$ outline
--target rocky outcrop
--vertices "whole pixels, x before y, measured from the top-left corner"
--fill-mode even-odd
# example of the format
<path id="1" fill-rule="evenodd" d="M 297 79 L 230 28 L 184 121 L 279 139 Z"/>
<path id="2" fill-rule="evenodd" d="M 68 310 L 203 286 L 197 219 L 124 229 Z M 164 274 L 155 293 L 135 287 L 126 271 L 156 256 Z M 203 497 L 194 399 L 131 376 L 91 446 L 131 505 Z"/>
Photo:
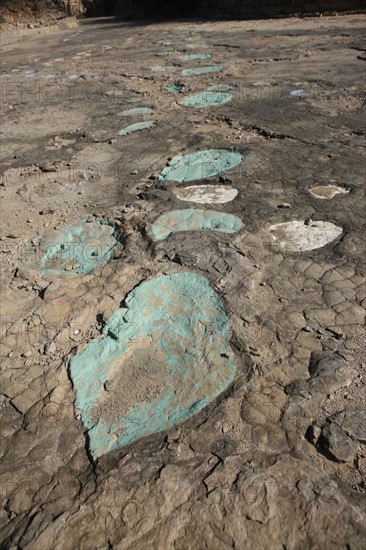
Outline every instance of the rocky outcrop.
<path id="1" fill-rule="evenodd" d="M 5 0 L 0 7 L 0 24 L 29 22 L 31 26 L 35 22 L 39 23 L 49 21 L 58 20 L 65 17 L 72 16 L 80 16 L 84 14 L 86 10 L 83 0 L 44 0 L 38 1 L 32 0 L 28 1 L 22 0 Z"/>

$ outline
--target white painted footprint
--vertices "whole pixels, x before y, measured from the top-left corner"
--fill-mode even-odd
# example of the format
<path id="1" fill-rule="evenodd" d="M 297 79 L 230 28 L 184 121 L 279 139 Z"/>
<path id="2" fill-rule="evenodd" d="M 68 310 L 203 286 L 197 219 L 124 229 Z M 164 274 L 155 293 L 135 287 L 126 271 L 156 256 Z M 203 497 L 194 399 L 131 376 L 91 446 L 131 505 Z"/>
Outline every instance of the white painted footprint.
<path id="1" fill-rule="evenodd" d="M 238 193 L 237 189 L 230 187 L 211 185 L 203 185 L 199 186 L 190 186 L 183 188 L 177 188 L 172 191 L 178 199 L 187 202 L 193 202 L 199 204 L 223 204 L 234 200 Z"/>
<path id="2" fill-rule="evenodd" d="M 312 221 L 308 222 L 296 220 L 288 222 L 276 224 L 269 227 L 269 231 L 273 239 L 280 248 L 289 252 L 297 252 L 315 250 L 323 247 L 330 243 L 340 236 L 343 232 L 343 228 L 336 225 L 330 222 L 324 221 Z"/>

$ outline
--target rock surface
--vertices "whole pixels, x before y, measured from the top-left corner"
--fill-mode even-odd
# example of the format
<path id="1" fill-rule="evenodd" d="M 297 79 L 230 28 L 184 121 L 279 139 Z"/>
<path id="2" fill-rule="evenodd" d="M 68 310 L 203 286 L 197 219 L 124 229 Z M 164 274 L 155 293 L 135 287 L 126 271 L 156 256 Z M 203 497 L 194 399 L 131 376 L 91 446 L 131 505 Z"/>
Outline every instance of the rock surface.
<path id="1" fill-rule="evenodd" d="M 333 422 L 327 422 L 323 428 L 321 434 L 321 441 L 320 446 L 328 452 L 337 460 L 341 462 L 345 462 L 354 458 L 358 450 L 358 446 L 347 435 L 344 430 L 343 430 Z"/>
<path id="2" fill-rule="evenodd" d="M 366 536 L 365 373 L 365 309 L 366 305 L 363 136 L 362 132 L 364 17 L 354 15 L 289 20 L 128 24 L 115 20 L 96 20 L 52 33 L 4 33 L 2 92 L 3 171 L 1 181 L 1 402 L 1 547 L 35 550 L 178 548 L 335 549 L 363 550 Z M 236 358 L 235 379 L 200 412 L 164 431 L 153 433 L 95 460 L 78 410 L 70 363 L 93 343 L 103 339 L 115 311 L 125 308 L 130 295 L 148 281 L 185 272 L 206 278 L 229 318 L 230 351 Z M 84 220 L 112 223 L 121 239 L 111 258 L 88 273 L 56 275 L 22 267 L 30 242 Z M 156 241 L 148 230 L 158 217 L 185 208 L 173 189 L 210 184 L 238 189 L 238 195 L 230 202 L 207 205 L 207 209 L 238 218 L 243 224 L 238 232 L 181 231 Z M 323 220 L 342 228 L 342 236 L 321 248 L 301 252 L 278 249 L 269 235 L 269 226 L 296 220 Z M 173 160 L 202 151 L 230 151 L 239 162 L 229 165 L 204 158 L 197 171 L 181 163 L 177 182 L 166 177 Z M 120 137 L 117 133 L 127 124 L 124 111 L 147 106 L 154 110 L 155 127 Z M 208 89 L 232 93 L 232 102 L 202 110 L 183 107 L 180 100 Z M 181 61 L 180 56 L 207 51 L 223 71 L 184 78 L 182 70 L 207 65 L 207 60 Z M 130 385 L 130 400 L 147 398 L 143 390 L 159 391 L 148 349 L 145 363 L 151 386 Z M 308 190 L 319 185 L 336 185 L 351 191 L 328 200 L 316 199 Z M 104 380 L 103 392 L 112 399 L 117 380 Z M 132 340 L 138 323 L 135 317 L 128 328 Z M 200 309 L 200 291 L 194 294 L 195 309 Z M 171 67 L 165 71 L 151 71 L 156 65 Z M 131 373 L 142 365 L 130 362 Z"/>

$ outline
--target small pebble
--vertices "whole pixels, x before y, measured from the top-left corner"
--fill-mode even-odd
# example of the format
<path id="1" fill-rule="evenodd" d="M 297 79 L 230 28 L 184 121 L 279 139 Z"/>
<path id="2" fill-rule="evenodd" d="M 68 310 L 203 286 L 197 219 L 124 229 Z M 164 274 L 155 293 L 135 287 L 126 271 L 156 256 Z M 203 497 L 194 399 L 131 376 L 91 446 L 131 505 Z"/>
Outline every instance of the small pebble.
<path id="1" fill-rule="evenodd" d="M 54 214 L 55 212 L 55 210 L 53 209 L 44 209 L 39 212 L 40 215 Z"/>

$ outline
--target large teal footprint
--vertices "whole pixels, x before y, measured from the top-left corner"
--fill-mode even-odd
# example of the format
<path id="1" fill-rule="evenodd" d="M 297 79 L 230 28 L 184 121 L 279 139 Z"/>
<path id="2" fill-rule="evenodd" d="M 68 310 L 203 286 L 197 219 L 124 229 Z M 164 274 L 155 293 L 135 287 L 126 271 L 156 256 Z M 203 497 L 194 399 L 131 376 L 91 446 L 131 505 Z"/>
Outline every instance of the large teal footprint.
<path id="1" fill-rule="evenodd" d="M 32 244 L 27 244 L 21 266 L 26 269 L 38 269 L 42 275 L 54 275 L 58 276 L 69 275 L 84 275 L 110 259 L 118 242 L 115 233 L 115 225 L 97 221 L 88 222 L 83 219 L 78 225 L 68 225 L 51 233 L 48 237 L 41 237 Z"/>
<path id="2" fill-rule="evenodd" d="M 179 155 L 173 158 L 162 171 L 159 177 L 160 180 L 169 180 L 179 182 L 184 182 L 208 178 L 235 167 L 241 163 L 242 159 L 242 155 L 237 152 L 229 151 L 225 149 L 211 149 L 185 155 Z"/>
<path id="3" fill-rule="evenodd" d="M 76 407 L 88 432 L 90 451 L 95 458 L 133 442 L 145 435 L 165 430 L 191 417 L 202 409 L 224 390 L 234 380 L 236 369 L 236 360 L 229 344 L 228 318 L 221 300 L 214 292 L 206 278 L 188 271 L 171 275 L 164 275 L 143 283 L 130 292 L 125 302 L 126 306 L 116 311 L 109 320 L 103 339 L 95 340 L 84 351 L 72 358 L 70 365 L 70 372 L 76 393 Z"/>
<path id="4" fill-rule="evenodd" d="M 216 231 L 231 234 L 237 233 L 241 228 L 243 224 L 237 216 L 216 211 L 211 210 L 191 209 L 170 211 L 160 216 L 152 225 L 152 232 L 157 240 L 163 240 L 173 233 L 187 231 L 198 231 L 202 230 L 211 231 Z"/>

